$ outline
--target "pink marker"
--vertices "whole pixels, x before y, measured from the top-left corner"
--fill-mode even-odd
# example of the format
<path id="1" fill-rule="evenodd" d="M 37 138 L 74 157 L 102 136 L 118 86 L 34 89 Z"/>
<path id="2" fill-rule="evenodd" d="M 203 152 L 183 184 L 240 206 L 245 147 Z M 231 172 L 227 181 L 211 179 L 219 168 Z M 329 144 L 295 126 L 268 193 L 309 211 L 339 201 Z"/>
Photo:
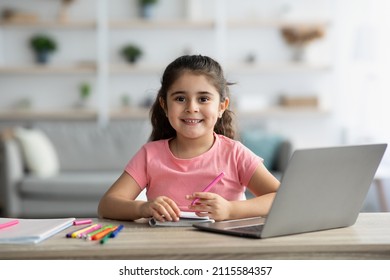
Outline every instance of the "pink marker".
<path id="1" fill-rule="evenodd" d="M 85 239 L 88 234 L 101 228 L 102 228 L 102 225 L 100 224 L 95 224 L 88 228 L 84 231 L 77 235 L 79 236 L 76 237 L 80 238 L 84 238 Z"/>
<path id="2" fill-rule="evenodd" d="M 77 220 L 73 222 L 73 225 L 78 225 L 91 224 L 92 222 L 92 220 L 90 219 L 86 220 Z"/>
<path id="3" fill-rule="evenodd" d="M 15 225 L 19 223 L 19 221 L 15 219 L 16 220 L 13 220 L 0 224 L 0 229 L 1 229 Z"/>
<path id="4" fill-rule="evenodd" d="M 223 172 L 217 176 L 209 185 L 204 188 L 202 192 L 206 192 L 210 190 L 213 186 L 219 182 L 224 175 L 224 172 Z M 195 205 L 199 200 L 199 198 L 195 198 L 192 202 L 191 205 Z"/>

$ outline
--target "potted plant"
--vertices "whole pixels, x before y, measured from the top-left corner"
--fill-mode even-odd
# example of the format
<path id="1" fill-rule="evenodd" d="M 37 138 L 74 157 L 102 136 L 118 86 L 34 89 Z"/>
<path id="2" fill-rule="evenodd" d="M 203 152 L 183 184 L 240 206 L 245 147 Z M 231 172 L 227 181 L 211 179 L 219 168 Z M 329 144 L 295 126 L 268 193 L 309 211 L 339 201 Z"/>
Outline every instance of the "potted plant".
<path id="1" fill-rule="evenodd" d="M 141 13 L 141 17 L 144 18 L 148 19 L 153 17 L 154 7 L 158 0 L 139 0 L 140 11 Z"/>
<path id="2" fill-rule="evenodd" d="M 320 27 L 285 27 L 280 30 L 284 39 L 288 44 L 294 48 L 293 60 L 299 61 L 303 60 L 306 46 L 313 41 L 323 37 L 325 35 L 325 31 Z"/>
<path id="3" fill-rule="evenodd" d="M 142 51 L 138 46 L 131 44 L 124 46 L 121 51 L 122 56 L 129 62 L 133 64 L 134 63 L 136 63 L 138 59 L 142 56 L 143 52 Z"/>
<path id="4" fill-rule="evenodd" d="M 49 36 L 41 34 L 38 34 L 33 36 L 30 40 L 30 47 L 32 48 L 36 55 L 36 62 L 42 64 L 44 64 L 48 62 L 49 54 L 57 50 L 57 45 L 55 40 Z"/>
<path id="5" fill-rule="evenodd" d="M 91 94 L 91 86 L 89 83 L 85 82 L 84 82 L 80 84 L 79 89 L 80 102 L 79 107 L 86 107 L 87 103 L 88 100 Z"/>

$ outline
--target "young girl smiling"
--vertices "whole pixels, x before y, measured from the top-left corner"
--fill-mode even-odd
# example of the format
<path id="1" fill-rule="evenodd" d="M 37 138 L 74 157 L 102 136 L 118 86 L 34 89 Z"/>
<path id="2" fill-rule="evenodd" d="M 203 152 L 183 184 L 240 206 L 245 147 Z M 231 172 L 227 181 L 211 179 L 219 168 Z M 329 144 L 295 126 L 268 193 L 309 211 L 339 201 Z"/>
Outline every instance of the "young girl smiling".
<path id="1" fill-rule="evenodd" d="M 217 221 L 267 215 L 280 182 L 266 169 L 261 158 L 253 153 L 238 141 L 234 140 L 236 136 L 233 124 L 233 115 L 229 108 L 229 86 L 224 77 L 223 70 L 217 62 L 209 57 L 200 55 L 187 55 L 178 58 L 168 65 L 162 77 L 161 86 L 151 110 L 151 120 L 153 129 L 148 143 L 143 146 L 129 162 L 122 174 L 101 199 L 98 209 L 100 217 L 122 220 L 133 220 L 153 217 L 160 221 L 178 221 L 181 211 L 194 211 L 200 216 L 208 216 Z M 224 172 L 223 178 L 207 192 L 201 192 L 220 172 Z M 256 197 L 247 200 L 242 199 L 246 186 Z M 148 201 L 134 200 L 145 187 Z M 196 199 L 197 203 L 190 203 Z"/>

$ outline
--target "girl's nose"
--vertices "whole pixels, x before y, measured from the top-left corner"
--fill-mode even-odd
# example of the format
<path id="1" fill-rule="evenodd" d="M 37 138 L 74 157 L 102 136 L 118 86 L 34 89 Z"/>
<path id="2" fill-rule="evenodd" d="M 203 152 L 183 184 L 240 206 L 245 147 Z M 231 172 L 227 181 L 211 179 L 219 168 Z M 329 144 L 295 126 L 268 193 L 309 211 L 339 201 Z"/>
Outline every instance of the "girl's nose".
<path id="1" fill-rule="evenodd" d="M 186 108 L 186 112 L 190 113 L 194 112 L 198 112 L 199 111 L 199 107 L 197 102 L 195 101 L 197 100 L 190 100 L 187 104 Z"/>

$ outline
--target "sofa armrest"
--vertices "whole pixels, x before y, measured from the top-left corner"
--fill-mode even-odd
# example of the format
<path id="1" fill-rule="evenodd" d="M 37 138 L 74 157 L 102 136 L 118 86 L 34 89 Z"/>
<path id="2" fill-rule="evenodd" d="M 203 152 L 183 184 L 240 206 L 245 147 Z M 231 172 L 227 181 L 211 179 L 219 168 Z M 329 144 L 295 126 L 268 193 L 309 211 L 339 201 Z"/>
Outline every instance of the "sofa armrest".
<path id="1" fill-rule="evenodd" d="M 20 209 L 20 199 L 17 185 L 22 179 L 25 174 L 24 173 L 23 156 L 20 147 L 15 139 L 10 137 L 5 137 L 2 135 L 0 142 L 0 204 L 3 208 L 3 215 L 7 217 L 14 217 L 18 216 Z"/>

